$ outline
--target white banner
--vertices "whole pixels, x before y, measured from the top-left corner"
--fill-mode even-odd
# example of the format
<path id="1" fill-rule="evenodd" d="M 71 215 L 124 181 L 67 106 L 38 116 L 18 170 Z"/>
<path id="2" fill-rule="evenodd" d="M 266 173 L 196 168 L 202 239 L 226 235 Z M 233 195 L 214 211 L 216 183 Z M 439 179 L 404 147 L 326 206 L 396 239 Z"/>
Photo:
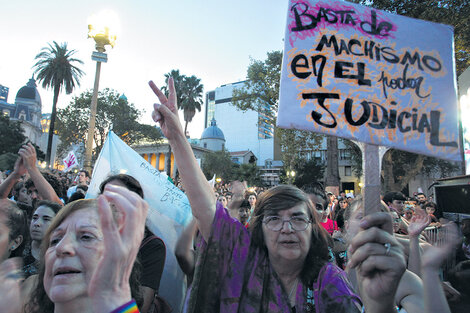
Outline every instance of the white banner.
<path id="1" fill-rule="evenodd" d="M 144 198 L 150 206 L 146 224 L 152 232 L 164 241 L 167 249 L 165 266 L 160 285 L 160 295 L 166 299 L 172 306 L 175 312 L 179 312 L 185 292 L 184 275 L 178 266 L 174 252 L 176 242 L 184 226 L 188 224 L 192 217 L 189 201 L 184 193 L 170 182 L 166 174 L 161 173 L 150 164 L 111 131 L 110 131 L 95 165 L 86 198 L 94 198 L 98 197 L 100 183 L 110 175 L 121 174 L 127 174 L 138 180 L 142 187 L 144 194 Z"/>
<path id="2" fill-rule="evenodd" d="M 453 34 L 453 27 L 397 15 L 364 6 L 341 1 L 291 0 L 288 7 L 281 81 L 280 99 L 277 123 L 278 127 L 303 129 L 432 156 L 455 161 L 461 160 L 459 136 Z"/>
<path id="3" fill-rule="evenodd" d="M 65 159 L 63 159 L 64 165 L 64 172 L 67 172 L 73 168 L 73 167 L 78 166 L 78 162 L 76 157 L 73 151 L 70 151 Z"/>

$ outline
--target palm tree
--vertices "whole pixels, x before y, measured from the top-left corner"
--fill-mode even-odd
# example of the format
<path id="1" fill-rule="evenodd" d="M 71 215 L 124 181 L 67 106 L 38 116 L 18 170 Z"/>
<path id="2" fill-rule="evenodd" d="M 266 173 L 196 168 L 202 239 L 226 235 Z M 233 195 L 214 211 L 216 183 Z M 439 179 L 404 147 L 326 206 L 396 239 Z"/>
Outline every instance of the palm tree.
<path id="1" fill-rule="evenodd" d="M 61 89 L 65 87 L 66 94 L 71 94 L 76 85 L 79 86 L 79 80 L 84 73 L 84 72 L 72 63 L 84 64 L 81 60 L 72 57 L 76 51 L 67 49 L 67 43 L 58 44 L 57 42 L 53 41 L 53 45 L 49 43 L 47 47 L 42 48 L 40 53 L 36 55 L 35 59 L 38 60 L 33 66 L 37 75 L 37 79 L 42 83 L 42 88 L 52 88 L 54 93 L 52 111 L 50 124 L 46 157 L 47 164 L 50 165 L 51 161 L 51 156 L 52 142 L 56 116 L 58 97 Z"/>
<path id="2" fill-rule="evenodd" d="M 196 113 L 196 108 L 200 113 L 203 102 L 202 98 L 203 96 L 203 86 L 200 82 L 200 79 L 193 75 L 193 76 L 185 78 L 183 82 L 183 94 L 182 101 L 179 105 L 179 109 L 183 110 L 185 123 L 184 133 L 187 134 L 187 127 Z"/>
<path id="3" fill-rule="evenodd" d="M 203 103 L 202 96 L 203 98 L 203 86 L 200 82 L 200 79 L 193 75 L 189 77 L 185 75 L 180 74 L 179 70 L 173 70 L 166 74 L 165 75 L 165 81 L 167 85 L 169 77 L 173 77 L 175 88 L 177 91 L 177 101 L 178 109 L 183 110 L 184 115 L 185 125 L 184 133 L 187 134 L 187 127 L 189 122 L 191 122 L 196 112 L 196 110 L 201 111 L 201 107 Z M 168 97 L 168 90 L 166 86 L 162 86 L 162 90 Z"/>

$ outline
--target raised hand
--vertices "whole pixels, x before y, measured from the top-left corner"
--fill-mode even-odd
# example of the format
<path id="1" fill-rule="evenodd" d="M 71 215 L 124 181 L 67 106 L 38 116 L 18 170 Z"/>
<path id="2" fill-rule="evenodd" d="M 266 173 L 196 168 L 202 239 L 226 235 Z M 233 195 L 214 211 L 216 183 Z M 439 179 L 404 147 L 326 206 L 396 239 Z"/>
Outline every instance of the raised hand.
<path id="1" fill-rule="evenodd" d="M 37 157 L 35 147 L 30 143 L 27 144 L 22 146 L 19 151 L 18 154 L 22 157 L 24 166 L 28 171 L 29 172 L 32 170 L 36 169 Z"/>
<path id="2" fill-rule="evenodd" d="M 161 104 L 155 103 L 154 105 L 154 109 L 152 113 L 152 117 L 154 121 L 160 123 L 160 127 L 163 133 L 169 140 L 173 139 L 177 135 L 182 135 L 184 136 L 182 127 L 179 119 L 177 106 L 176 93 L 174 85 L 174 81 L 171 76 L 168 81 L 169 89 L 169 94 L 168 99 L 164 94 L 151 80 L 148 84 L 157 96 Z"/>
<path id="3" fill-rule="evenodd" d="M 13 174 L 17 176 L 18 178 L 26 174 L 27 172 L 27 170 L 24 164 L 23 159 L 21 156 L 16 160 L 14 167 L 14 169 Z"/>
<path id="4" fill-rule="evenodd" d="M 426 269 L 430 269 L 438 271 L 447 258 L 451 256 L 453 251 L 460 242 L 460 239 L 457 227 L 454 223 L 447 223 L 440 228 L 440 232 L 445 232 L 443 240 L 442 239 L 443 244 L 439 246 L 432 246 L 426 249 L 421 257 L 422 266 L 422 270 Z"/>
<path id="5" fill-rule="evenodd" d="M 242 182 L 241 182 L 237 180 L 230 183 L 229 189 L 235 196 L 235 194 L 239 194 L 243 195 L 246 189 L 247 189 L 247 185 L 246 181 Z"/>
<path id="6" fill-rule="evenodd" d="M 106 185 L 104 193 L 98 199 L 98 209 L 103 233 L 104 251 L 96 269 L 91 279 L 88 290 L 89 295 L 92 299 L 95 312 L 109 312 L 121 305 L 131 300 L 131 293 L 129 284 L 129 280 L 134 263 L 142 240 L 144 235 L 145 221 L 148 209 L 148 204 L 136 194 L 123 187 L 110 184 Z"/>
<path id="7" fill-rule="evenodd" d="M 367 312 L 388 312 L 394 305 L 394 297 L 400 280 L 406 268 L 406 264 L 402 247 L 395 238 L 391 231 L 392 227 L 390 214 L 382 212 L 377 212 L 372 214 L 365 216 L 361 222 L 362 230 L 352 239 L 349 251 L 350 259 L 347 267 L 356 268 L 359 290 Z"/>
<path id="8" fill-rule="evenodd" d="M 418 207 L 415 208 L 415 213 L 412 218 L 410 223 L 408 226 L 408 234 L 410 237 L 414 237 L 419 236 L 424 229 L 431 223 L 431 219 L 429 215 L 422 209 Z"/>

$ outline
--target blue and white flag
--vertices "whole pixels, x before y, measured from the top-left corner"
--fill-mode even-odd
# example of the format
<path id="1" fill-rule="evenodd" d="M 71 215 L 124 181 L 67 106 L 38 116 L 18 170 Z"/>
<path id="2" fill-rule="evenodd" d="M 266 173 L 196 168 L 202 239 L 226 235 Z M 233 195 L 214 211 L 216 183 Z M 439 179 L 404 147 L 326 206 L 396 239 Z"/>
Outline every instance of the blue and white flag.
<path id="1" fill-rule="evenodd" d="M 114 132 L 110 131 L 95 165 L 86 198 L 94 198 L 98 197 L 100 183 L 109 176 L 119 174 L 127 174 L 138 180 L 142 187 L 144 194 L 144 199 L 149 203 L 149 210 L 146 225 L 152 232 L 164 241 L 167 249 L 165 265 L 158 293 L 167 300 L 173 308 L 175 312 L 179 312 L 182 304 L 185 290 L 184 275 L 178 265 L 174 252 L 176 242 L 185 225 L 187 225 L 192 218 L 191 210 L 188 199 L 184 193 L 169 181 L 166 173 L 161 173 L 118 137 Z"/>

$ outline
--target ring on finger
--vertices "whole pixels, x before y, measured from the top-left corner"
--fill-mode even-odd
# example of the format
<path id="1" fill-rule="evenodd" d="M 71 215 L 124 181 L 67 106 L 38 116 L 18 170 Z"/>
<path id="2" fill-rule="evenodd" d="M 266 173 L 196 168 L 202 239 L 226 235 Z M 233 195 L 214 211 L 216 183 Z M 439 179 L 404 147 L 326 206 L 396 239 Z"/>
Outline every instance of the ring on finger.
<path id="1" fill-rule="evenodd" d="M 390 253 L 391 248 L 391 244 L 389 243 L 385 243 L 384 246 L 386 249 L 385 254 L 387 257 Z"/>

